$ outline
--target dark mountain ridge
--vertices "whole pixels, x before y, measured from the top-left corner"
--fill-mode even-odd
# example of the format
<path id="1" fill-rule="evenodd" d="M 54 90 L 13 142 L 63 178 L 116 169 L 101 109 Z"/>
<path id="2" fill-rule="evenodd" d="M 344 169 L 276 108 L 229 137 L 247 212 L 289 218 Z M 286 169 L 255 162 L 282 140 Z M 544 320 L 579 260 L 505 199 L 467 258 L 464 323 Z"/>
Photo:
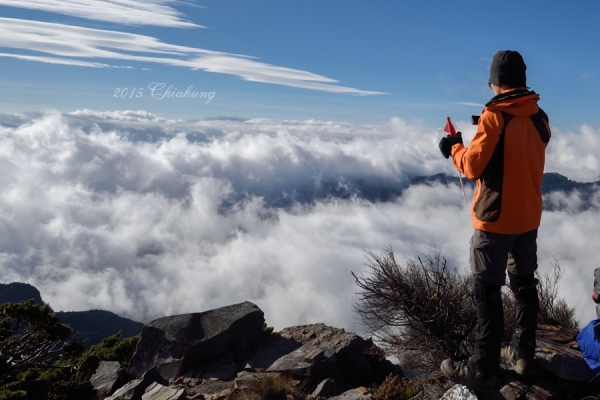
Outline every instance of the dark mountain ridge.
<path id="1" fill-rule="evenodd" d="M 590 182 L 577 182 L 557 173 L 544 173 L 541 189 L 543 197 L 556 192 L 566 195 L 567 197 L 576 193 L 582 201 L 574 211 L 583 211 L 590 208 L 592 205 L 590 201 L 595 193 L 600 189 L 600 181 Z M 440 183 L 446 185 L 460 185 L 460 181 L 458 176 L 451 176 L 441 173 L 430 176 L 422 176 L 416 177 L 411 180 L 411 185 L 431 185 L 436 183 Z M 544 201 L 544 210 L 549 211 L 560 210 L 567 206 L 559 201 Z M 467 187 L 475 187 L 475 182 L 463 177 L 463 184 Z"/>
<path id="2" fill-rule="evenodd" d="M 438 183 L 445 185 L 460 185 L 458 174 L 452 175 L 442 173 L 428 176 L 417 176 L 407 180 L 376 176 L 368 178 L 363 177 L 329 176 L 322 175 L 319 179 L 290 181 L 286 187 L 279 186 L 275 187 L 265 186 L 258 183 L 239 188 L 234 184 L 235 193 L 221 205 L 221 211 L 225 212 L 231 207 L 245 198 L 251 196 L 259 196 L 263 198 L 268 206 L 276 208 L 289 208 L 296 204 L 309 205 L 328 199 L 344 199 L 359 198 L 375 203 L 395 201 L 408 188 L 415 185 L 432 185 Z M 591 207 L 589 200 L 600 187 L 600 181 L 592 182 L 577 182 L 557 173 L 545 173 L 541 187 L 543 196 L 558 191 L 568 196 L 576 193 L 581 199 L 580 211 Z M 561 202 L 544 202 L 545 210 L 553 210 L 562 208 Z M 467 187 L 474 188 L 475 182 L 463 177 L 463 184 Z"/>
<path id="3" fill-rule="evenodd" d="M 105 338 L 113 335 L 120 331 L 123 338 L 133 336 L 139 334 L 144 324 L 117 315 L 109 311 L 101 310 L 91 310 L 87 311 L 65 312 L 60 311 L 55 313 L 59 318 L 62 323 L 70 325 L 73 329 L 73 334 L 84 343 L 87 347 L 99 343 Z M 35 304 L 44 304 L 39 290 L 33 286 L 29 284 L 17 282 L 6 284 L 0 284 L 0 304 L 7 303 L 16 303 L 27 300 L 33 299 Z"/>

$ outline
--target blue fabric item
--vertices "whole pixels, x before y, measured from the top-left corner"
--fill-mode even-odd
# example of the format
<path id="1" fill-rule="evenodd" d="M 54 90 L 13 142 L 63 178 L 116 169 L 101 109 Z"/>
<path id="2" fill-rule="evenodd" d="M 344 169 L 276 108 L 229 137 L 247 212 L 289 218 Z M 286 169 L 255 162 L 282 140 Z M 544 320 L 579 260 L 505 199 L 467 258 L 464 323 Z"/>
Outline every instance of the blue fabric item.
<path id="1" fill-rule="evenodd" d="M 579 333 L 576 338 L 583 355 L 584 359 L 590 368 L 595 373 L 600 373 L 600 341 L 595 332 L 595 326 L 599 333 L 600 331 L 600 319 L 596 319 L 587 324 Z"/>

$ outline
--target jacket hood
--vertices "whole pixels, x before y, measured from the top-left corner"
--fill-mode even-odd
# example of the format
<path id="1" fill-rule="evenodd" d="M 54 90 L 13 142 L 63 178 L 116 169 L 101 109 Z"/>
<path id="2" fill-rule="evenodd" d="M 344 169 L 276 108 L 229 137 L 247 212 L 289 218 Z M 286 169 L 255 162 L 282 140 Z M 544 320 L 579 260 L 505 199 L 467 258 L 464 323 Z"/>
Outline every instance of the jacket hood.
<path id="1" fill-rule="evenodd" d="M 533 91 L 530 91 L 526 89 L 518 89 L 503 93 L 492 98 L 486 105 L 485 111 L 504 111 L 512 115 L 519 116 L 529 116 L 537 113 L 539 109 L 538 104 L 537 104 L 540 98 L 538 94 Z"/>

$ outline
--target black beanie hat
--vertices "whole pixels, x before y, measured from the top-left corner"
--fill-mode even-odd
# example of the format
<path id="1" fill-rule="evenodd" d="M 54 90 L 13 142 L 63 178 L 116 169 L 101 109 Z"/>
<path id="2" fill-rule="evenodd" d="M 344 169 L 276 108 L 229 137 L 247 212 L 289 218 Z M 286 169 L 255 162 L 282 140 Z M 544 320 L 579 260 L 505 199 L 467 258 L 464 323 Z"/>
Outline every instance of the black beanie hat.
<path id="1" fill-rule="evenodd" d="M 490 68 L 490 74 L 489 83 L 497 85 L 506 84 L 513 88 L 520 87 L 526 87 L 526 66 L 521 55 L 517 51 L 507 50 L 503 50 L 497 52 L 494 56 Z"/>

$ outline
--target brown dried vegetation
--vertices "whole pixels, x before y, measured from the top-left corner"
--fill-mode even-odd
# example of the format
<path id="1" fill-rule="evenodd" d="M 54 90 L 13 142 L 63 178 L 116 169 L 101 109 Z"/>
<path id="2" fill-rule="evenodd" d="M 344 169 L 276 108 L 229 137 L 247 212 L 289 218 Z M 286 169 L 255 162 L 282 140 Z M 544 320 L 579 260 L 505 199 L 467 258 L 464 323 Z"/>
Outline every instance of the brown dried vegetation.
<path id="1" fill-rule="evenodd" d="M 475 344 L 476 308 L 473 296 L 473 280 L 470 274 L 462 275 L 454 268 L 449 268 L 445 259 L 437 252 L 431 252 L 414 260 L 407 258 L 403 264 L 397 264 L 392 247 L 386 247 L 382 254 L 367 252 L 367 273 L 361 276 L 353 275 L 360 290 L 358 302 L 354 308 L 360 322 L 367 326 L 387 353 L 399 357 L 405 369 L 414 369 L 426 372 L 438 370 L 442 359 L 451 358 L 456 360 L 466 358 L 472 354 Z M 567 327 L 577 327 L 574 308 L 569 307 L 563 298 L 558 299 L 558 285 L 563 273 L 556 259 L 550 271 L 538 276 L 539 281 L 538 288 L 540 303 L 539 323 L 560 325 Z M 505 336 L 508 341 L 514 327 L 514 298 L 508 288 L 504 287 L 503 296 L 505 319 Z"/>
<path id="2" fill-rule="evenodd" d="M 232 400 L 286 400 L 289 398 L 300 398 L 305 397 L 302 393 L 302 389 L 305 384 L 301 382 L 295 381 L 292 377 L 284 375 L 266 375 L 251 382 L 249 386 L 242 390 L 238 391 L 232 396 Z"/>
<path id="3" fill-rule="evenodd" d="M 389 375 L 373 392 L 372 400 L 408 400 L 420 398 L 420 395 L 423 391 L 422 381 L 412 381 L 405 378 L 394 375 Z"/>

